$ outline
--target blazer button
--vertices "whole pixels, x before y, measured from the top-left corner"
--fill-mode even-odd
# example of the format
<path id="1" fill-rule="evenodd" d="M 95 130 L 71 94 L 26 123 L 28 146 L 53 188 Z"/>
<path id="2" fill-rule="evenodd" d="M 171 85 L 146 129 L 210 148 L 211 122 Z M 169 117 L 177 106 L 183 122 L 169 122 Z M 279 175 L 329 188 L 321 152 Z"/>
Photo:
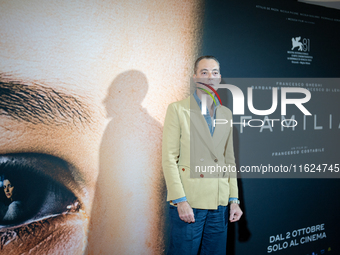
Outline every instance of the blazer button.
<path id="1" fill-rule="evenodd" d="M 182 168 L 182 171 L 185 171 L 185 168 Z"/>
<path id="2" fill-rule="evenodd" d="M 218 162 L 218 159 L 216 158 L 215 157 L 214 162 Z"/>
<path id="3" fill-rule="evenodd" d="M 202 178 L 205 176 L 202 174 L 199 176 Z"/>

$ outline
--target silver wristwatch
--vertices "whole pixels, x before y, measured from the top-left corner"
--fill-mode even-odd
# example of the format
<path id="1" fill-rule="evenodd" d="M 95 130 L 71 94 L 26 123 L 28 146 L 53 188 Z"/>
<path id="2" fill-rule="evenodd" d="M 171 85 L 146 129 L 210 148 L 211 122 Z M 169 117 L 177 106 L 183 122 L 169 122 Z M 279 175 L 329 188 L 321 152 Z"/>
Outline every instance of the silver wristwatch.
<path id="1" fill-rule="evenodd" d="M 236 199 L 232 200 L 230 200 L 229 203 L 230 204 L 234 203 L 239 204 L 240 204 L 240 200 Z"/>

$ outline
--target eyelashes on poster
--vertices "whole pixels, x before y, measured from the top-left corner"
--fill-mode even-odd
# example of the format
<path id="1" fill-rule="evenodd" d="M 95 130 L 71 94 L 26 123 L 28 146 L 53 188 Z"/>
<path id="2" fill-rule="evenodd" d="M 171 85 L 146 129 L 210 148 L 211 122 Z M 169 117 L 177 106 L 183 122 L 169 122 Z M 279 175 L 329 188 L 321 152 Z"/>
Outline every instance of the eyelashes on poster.
<path id="1" fill-rule="evenodd" d="M 9 154 L 0 156 L 0 237 L 3 244 L 8 228 L 18 234 L 22 228 L 34 234 L 45 228 L 50 227 L 50 221 L 58 216 L 76 213 L 80 210 L 81 206 L 74 193 L 65 186 L 65 182 L 74 185 L 74 180 L 71 172 L 71 167 L 64 161 L 58 158 L 48 155 L 35 153 L 22 153 L 20 154 Z M 33 223 L 40 223 L 38 224 L 33 224 L 33 227 L 28 230 L 27 226 Z"/>

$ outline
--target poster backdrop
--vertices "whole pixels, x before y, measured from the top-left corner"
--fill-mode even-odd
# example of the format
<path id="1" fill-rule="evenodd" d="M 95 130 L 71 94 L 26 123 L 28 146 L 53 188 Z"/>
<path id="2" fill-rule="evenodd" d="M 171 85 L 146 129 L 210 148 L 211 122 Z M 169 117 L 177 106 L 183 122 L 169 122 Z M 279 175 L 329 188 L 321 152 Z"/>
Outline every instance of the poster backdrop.
<path id="1" fill-rule="evenodd" d="M 338 240 L 339 178 L 337 174 L 340 114 L 338 98 L 339 94 L 339 11 L 287 1 L 193 1 L 134 1 L 76 1 L 11 0 L 0 3 L 0 254 L 162 254 L 167 247 L 168 231 L 164 181 L 161 166 L 161 146 L 162 128 L 167 107 L 170 103 L 186 98 L 190 92 L 189 83 L 194 61 L 199 54 L 214 54 L 220 61 L 224 82 L 237 86 L 245 97 L 245 112 L 233 118 L 238 122 L 260 119 L 249 123 L 260 127 L 234 125 L 235 152 L 239 171 L 244 166 L 280 166 L 303 171 L 303 176 L 273 173 L 239 172 L 239 186 L 244 216 L 240 222 L 229 226 L 228 254 L 338 254 L 340 249 Z M 288 105 L 284 120 L 281 113 L 281 94 L 284 87 L 309 89 L 312 98 L 302 105 L 312 114 L 306 117 L 295 105 Z M 272 102 L 272 88 L 277 87 L 278 104 L 275 111 L 266 117 L 253 114 L 247 103 L 248 87 L 252 88 L 254 109 L 270 109 Z M 234 111 L 232 94 L 227 90 L 221 90 L 222 102 Z M 304 93 L 290 93 L 287 98 L 304 98 Z M 281 123 L 297 123 L 296 127 L 284 127 Z M 314 177 L 306 164 L 321 176 Z M 323 175 L 324 163 L 331 177 Z"/>
<path id="2" fill-rule="evenodd" d="M 0 1 L 0 184 L 0 254 L 161 254 L 164 248 L 164 199 L 165 193 L 161 162 L 161 147 L 162 125 L 168 103 L 184 98 L 188 92 L 187 83 L 197 50 L 200 21 L 201 3 L 196 1 L 104 1 L 71 1 L 20 0 L 16 1 Z"/>
<path id="3" fill-rule="evenodd" d="M 234 125 L 234 138 L 239 175 L 240 192 L 244 215 L 241 221 L 230 228 L 228 249 L 231 254 L 336 254 L 340 253 L 337 213 L 340 208 L 340 203 L 337 198 L 340 183 L 339 172 L 335 168 L 339 166 L 340 118 L 338 98 L 340 94 L 338 62 L 340 58 L 339 42 L 340 12 L 322 7 L 287 1 L 223 1 L 215 2 L 206 1 L 202 53 L 218 56 L 221 63 L 221 72 L 225 84 L 233 84 L 241 89 L 245 98 L 243 115 L 235 115 L 235 98 L 228 89 L 218 91 L 223 95 L 222 102 L 234 110 L 234 122 L 239 122 L 257 119 L 244 127 L 242 123 Z M 282 116 L 281 96 L 284 88 L 304 88 L 311 92 L 311 99 L 303 105 L 311 114 L 307 116 L 294 105 L 288 105 L 286 113 Z M 247 102 L 249 95 L 247 87 L 252 87 L 252 102 L 255 109 L 262 110 L 270 109 L 273 101 L 272 90 L 277 86 L 278 105 L 273 113 L 260 116 L 249 109 Z M 305 98 L 305 93 L 289 93 L 286 98 Z M 242 169 L 250 171 L 252 166 L 254 172 L 241 172 Z M 285 118 L 290 121 L 281 123 Z"/>

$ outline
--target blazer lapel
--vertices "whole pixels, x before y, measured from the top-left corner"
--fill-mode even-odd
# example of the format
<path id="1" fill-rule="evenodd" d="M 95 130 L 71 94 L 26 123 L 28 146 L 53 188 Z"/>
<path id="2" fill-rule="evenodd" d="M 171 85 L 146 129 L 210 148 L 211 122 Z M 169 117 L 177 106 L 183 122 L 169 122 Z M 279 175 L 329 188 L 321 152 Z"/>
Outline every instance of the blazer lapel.
<path id="1" fill-rule="evenodd" d="M 213 136 L 213 142 L 215 145 L 217 147 L 221 140 L 221 137 L 223 137 L 227 131 L 230 124 L 230 120 L 229 119 L 227 124 L 216 124 Z M 227 116 L 224 114 L 223 113 L 221 109 L 221 106 L 217 106 L 216 113 L 216 119 L 223 119 L 223 120 L 227 119 Z"/>
<path id="2" fill-rule="evenodd" d="M 207 124 L 195 99 L 191 94 L 190 99 L 190 113 L 189 115 L 191 124 L 197 131 L 209 150 L 210 150 L 215 157 L 216 157 L 216 153 L 214 144 Z"/>

